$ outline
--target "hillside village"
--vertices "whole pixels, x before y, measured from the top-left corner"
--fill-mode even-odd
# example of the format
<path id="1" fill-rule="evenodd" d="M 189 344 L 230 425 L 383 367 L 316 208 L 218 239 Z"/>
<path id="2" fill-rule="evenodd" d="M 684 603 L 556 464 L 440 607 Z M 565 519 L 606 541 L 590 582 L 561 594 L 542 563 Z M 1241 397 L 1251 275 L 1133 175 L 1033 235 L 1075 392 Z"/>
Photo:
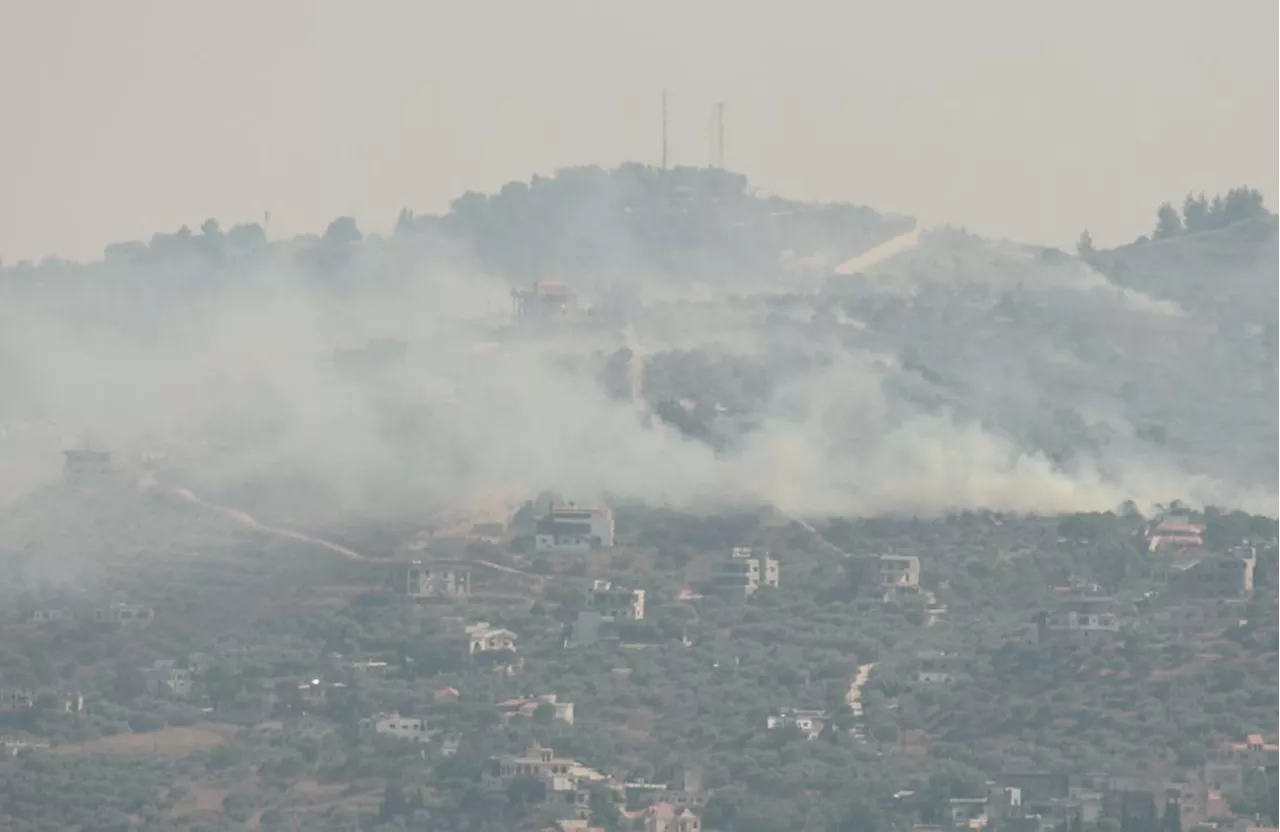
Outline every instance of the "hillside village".
<path id="1" fill-rule="evenodd" d="M 0 717 L 0 827 L 21 832 L 218 832 L 235 829 L 385 832 L 1163 832 L 1275 830 L 1277 822 L 1277 524 L 1274 518 L 1276 218 L 1248 188 L 1173 220 L 1162 206 L 1157 234 L 1110 251 L 1019 246 L 850 205 L 811 205 L 761 195 L 722 169 L 579 168 L 459 199 L 440 217 L 403 212 L 392 236 L 365 235 L 345 216 L 321 234 L 271 241 L 257 224 L 203 227 L 109 247 L 100 263 L 19 263 L 0 274 L 0 338 L 39 321 L 39 371 L 0 374 Z"/>
<path id="2" fill-rule="evenodd" d="M 23 582 L 23 551 L 10 551 L 4 563 L 21 594 L 10 598 L 3 626 L 10 652 L 0 666 L 7 777 L 116 760 L 181 774 L 173 785 L 135 796 L 164 817 L 242 818 L 266 829 L 336 828 L 376 815 L 377 828 L 697 831 L 774 829 L 818 814 L 830 828 L 1041 830 L 1111 828 L 1257 828 L 1274 793 L 1277 751 L 1272 694 L 1276 680 L 1275 520 L 1173 509 L 1153 521 L 1121 514 L 1037 518 L 977 512 L 934 521 L 840 521 L 812 529 L 778 516 L 682 517 L 632 506 L 577 505 L 543 494 L 503 523 L 479 523 L 455 537 L 414 538 L 398 552 L 349 556 L 257 526 L 223 527 L 231 547 L 160 564 L 128 541 L 143 512 L 173 514 L 179 530 L 211 512 L 123 474 L 108 454 L 67 454 L 65 481 L 42 499 L 72 504 L 111 531 L 97 557 L 112 567 L 111 589 L 77 588 L 75 580 Z M 180 748 L 136 758 L 150 736 L 154 752 L 177 736 Z M 680 552 L 662 542 L 673 526 L 685 528 Z"/>

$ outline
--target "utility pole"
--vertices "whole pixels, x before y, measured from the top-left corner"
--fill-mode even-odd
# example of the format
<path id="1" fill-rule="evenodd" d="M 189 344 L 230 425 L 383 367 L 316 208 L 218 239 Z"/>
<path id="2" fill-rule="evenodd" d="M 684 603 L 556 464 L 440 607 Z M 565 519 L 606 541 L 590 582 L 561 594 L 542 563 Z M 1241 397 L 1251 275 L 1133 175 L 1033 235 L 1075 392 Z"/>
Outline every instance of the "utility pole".
<path id="1" fill-rule="evenodd" d="M 667 97 L 667 91 L 664 87 L 662 91 L 662 121 L 661 154 L 661 165 L 663 170 L 666 170 L 668 166 L 668 120 Z"/>

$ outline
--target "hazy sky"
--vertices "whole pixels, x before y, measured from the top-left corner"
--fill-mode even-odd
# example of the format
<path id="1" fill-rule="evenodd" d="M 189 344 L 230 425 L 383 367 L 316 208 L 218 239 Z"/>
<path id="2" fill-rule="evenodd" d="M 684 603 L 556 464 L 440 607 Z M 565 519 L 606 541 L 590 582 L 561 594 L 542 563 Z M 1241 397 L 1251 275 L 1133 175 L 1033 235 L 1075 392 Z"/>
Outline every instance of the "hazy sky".
<path id="1" fill-rule="evenodd" d="M 1262 188 L 1273 209 L 1277 203 L 1277 5 L 1275 0 L 1139 0 L 1042 3 L 1013 0 L 829 2 L 618 2 L 554 0 L 448 3 L 401 0 L 0 0 L 0 256 L 7 262 L 49 254 L 95 259 L 103 245 L 217 217 L 225 226 L 271 213 L 271 236 L 321 230 L 335 215 L 354 214 L 366 230 L 388 229 L 401 206 L 436 212 L 465 189 L 492 191 L 507 181 L 573 164 L 659 160 L 661 87 L 669 87 L 672 162 L 702 165 L 709 159 L 711 105 L 726 101 L 727 164 L 766 190 L 797 198 L 841 199 L 1026 241 L 1069 244 L 1086 225 L 1101 244 L 1125 241 L 1149 229 L 1158 201 L 1248 183 Z"/>

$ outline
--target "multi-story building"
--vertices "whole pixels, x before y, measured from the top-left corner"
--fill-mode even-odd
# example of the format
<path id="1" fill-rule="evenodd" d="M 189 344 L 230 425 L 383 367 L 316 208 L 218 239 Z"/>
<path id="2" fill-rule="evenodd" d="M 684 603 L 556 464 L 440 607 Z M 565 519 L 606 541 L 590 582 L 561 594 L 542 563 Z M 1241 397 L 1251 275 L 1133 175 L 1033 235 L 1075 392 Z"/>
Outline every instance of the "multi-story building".
<path id="1" fill-rule="evenodd" d="M 626 588 L 612 584 L 610 581 L 596 579 L 593 583 L 587 599 L 588 608 L 616 620 L 643 620 L 645 616 L 645 594 L 644 590 Z"/>
<path id="2" fill-rule="evenodd" d="M 64 450 L 63 476 L 66 484 L 76 488 L 90 487 L 110 482 L 115 478 L 117 472 L 111 453 L 85 449 Z"/>
<path id="3" fill-rule="evenodd" d="M 576 812 L 589 813 L 591 792 L 598 789 L 622 790 L 622 786 L 597 770 L 571 759 L 556 757 L 552 749 L 534 745 L 522 755 L 504 755 L 490 758 L 482 770 L 482 783 L 489 788 L 504 787 L 515 778 L 529 778 L 543 784 L 543 803 L 572 809 Z"/>
<path id="4" fill-rule="evenodd" d="M 1224 553 L 1208 555 L 1197 559 L 1178 563 L 1172 567 L 1170 575 L 1170 588 L 1185 597 L 1198 598 L 1235 599 L 1246 595 L 1253 591 L 1256 553 L 1252 547 L 1238 546 Z"/>
<path id="5" fill-rule="evenodd" d="M 606 507 L 581 508 L 571 503 L 565 506 L 552 506 L 547 514 L 536 521 L 534 541 L 535 551 L 547 552 L 566 551 L 581 552 L 604 548 L 612 548 L 615 544 L 615 526 L 611 510 Z"/>
<path id="6" fill-rule="evenodd" d="M 778 588 L 780 571 L 778 561 L 768 553 L 757 555 L 750 547 L 736 547 L 731 550 L 729 557 L 713 566 L 711 581 L 714 590 L 719 593 L 739 597 L 751 597 L 762 587 Z"/>
<path id="7" fill-rule="evenodd" d="M 1114 598 L 1097 596 L 1082 596 L 1061 601 L 1056 609 L 1044 616 L 1045 636 L 1090 639 L 1113 637 L 1120 631 L 1119 605 Z"/>
<path id="8" fill-rule="evenodd" d="M 441 563 L 430 564 L 415 560 L 409 564 L 406 571 L 406 592 L 409 597 L 415 599 L 454 599 L 466 597 L 470 593 L 471 579 L 470 569 L 461 565 Z"/>
<path id="9" fill-rule="evenodd" d="M 881 586 L 885 588 L 915 588 L 919 586 L 920 574 L 920 562 L 919 557 L 889 554 L 879 556 L 879 571 Z"/>
<path id="10" fill-rule="evenodd" d="M 1191 523 L 1185 516 L 1171 516 L 1163 519 L 1148 531 L 1148 547 L 1151 552 L 1173 553 L 1183 550 L 1195 549 L 1203 545 L 1204 526 Z"/>
<path id="11" fill-rule="evenodd" d="M 428 728 L 425 720 L 419 717 L 404 717 L 396 713 L 376 715 L 366 723 L 376 734 L 390 736 L 415 742 L 425 742 L 431 738 L 431 733 Z"/>
<path id="12" fill-rule="evenodd" d="M 918 593 L 921 570 L 919 557 L 908 555 L 885 554 L 850 558 L 846 566 L 852 588 L 855 593 L 862 596 L 877 595 L 887 599 L 896 595 Z"/>

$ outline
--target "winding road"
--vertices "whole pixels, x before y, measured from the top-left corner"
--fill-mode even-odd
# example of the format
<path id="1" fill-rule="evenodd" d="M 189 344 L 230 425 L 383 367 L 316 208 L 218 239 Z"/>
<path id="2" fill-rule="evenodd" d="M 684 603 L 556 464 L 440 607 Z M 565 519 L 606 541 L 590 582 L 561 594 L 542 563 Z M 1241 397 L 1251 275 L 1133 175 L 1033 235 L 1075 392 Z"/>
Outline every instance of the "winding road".
<path id="1" fill-rule="evenodd" d="M 384 559 L 371 557 L 338 543 L 294 530 L 266 524 L 242 510 L 210 502 L 186 488 L 165 484 L 148 475 L 140 484 L 145 488 L 156 488 L 193 504 L 221 514 L 241 526 L 261 533 L 314 545 L 355 561 L 390 563 Z M 496 571 L 535 579 L 539 576 L 511 567 L 481 559 L 469 559 L 470 563 L 487 567 Z"/>

